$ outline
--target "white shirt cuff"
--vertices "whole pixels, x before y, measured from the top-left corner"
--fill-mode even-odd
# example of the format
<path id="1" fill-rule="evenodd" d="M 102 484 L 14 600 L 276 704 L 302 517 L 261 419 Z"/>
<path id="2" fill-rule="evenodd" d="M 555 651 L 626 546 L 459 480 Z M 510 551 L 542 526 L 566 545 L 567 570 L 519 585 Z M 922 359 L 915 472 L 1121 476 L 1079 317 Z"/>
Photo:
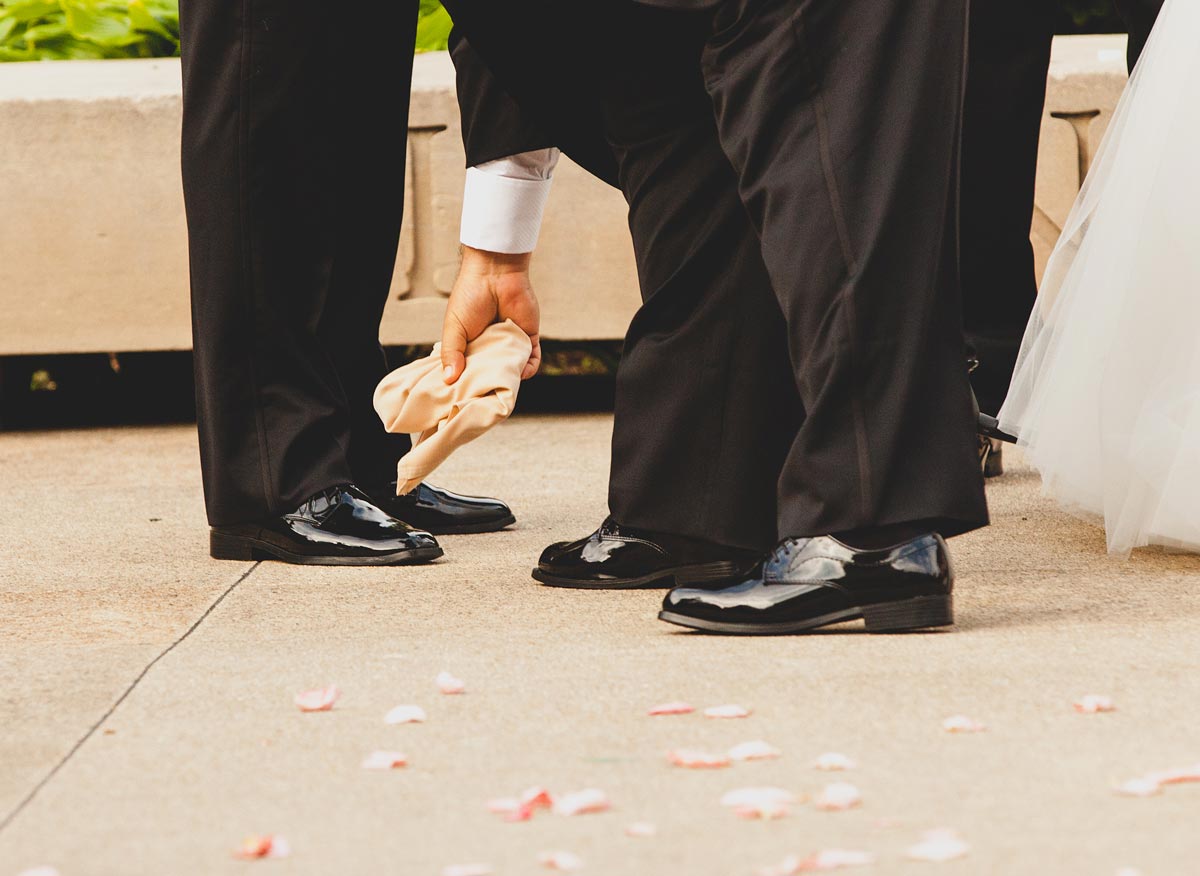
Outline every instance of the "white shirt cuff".
<path id="1" fill-rule="evenodd" d="M 544 209 L 552 184 L 552 179 L 522 179 L 498 175 L 472 166 L 466 173 L 460 240 L 465 245 L 485 251 L 516 254 L 533 252 L 538 240 Z"/>

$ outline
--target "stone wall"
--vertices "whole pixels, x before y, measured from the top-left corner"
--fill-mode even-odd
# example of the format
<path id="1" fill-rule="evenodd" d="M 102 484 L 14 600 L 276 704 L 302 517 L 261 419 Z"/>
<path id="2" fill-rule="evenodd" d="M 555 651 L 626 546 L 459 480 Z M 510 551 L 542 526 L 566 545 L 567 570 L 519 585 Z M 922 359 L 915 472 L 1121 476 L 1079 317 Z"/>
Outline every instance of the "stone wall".
<path id="1" fill-rule="evenodd" d="M 179 176 L 179 64 L 175 60 L 0 64 L 0 354 L 188 349 L 190 345 L 185 232 Z M 416 57 L 405 219 L 394 284 L 382 331 L 385 344 L 425 343 L 438 339 L 442 308 L 456 271 L 463 159 L 451 64 L 443 53 Z M 566 160 L 558 171 L 534 268 L 534 281 L 543 305 L 543 336 L 553 340 L 620 338 L 639 300 L 622 198 Z M 1038 208 L 1032 231 L 1041 264 L 1047 257 L 1124 84 L 1123 37 L 1060 38 L 1056 46 L 1039 169 Z"/>

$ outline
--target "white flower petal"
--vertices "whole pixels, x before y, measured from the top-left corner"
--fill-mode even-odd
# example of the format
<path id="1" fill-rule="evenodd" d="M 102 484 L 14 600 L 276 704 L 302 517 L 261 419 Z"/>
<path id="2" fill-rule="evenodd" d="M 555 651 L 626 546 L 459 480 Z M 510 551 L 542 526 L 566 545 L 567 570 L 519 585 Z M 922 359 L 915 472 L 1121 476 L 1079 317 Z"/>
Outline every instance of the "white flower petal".
<path id="1" fill-rule="evenodd" d="M 427 716 L 425 711 L 421 707 L 414 705 L 399 705 L 390 710 L 385 717 L 385 723 L 392 725 L 396 725 L 410 723 L 418 723 L 426 721 Z"/>

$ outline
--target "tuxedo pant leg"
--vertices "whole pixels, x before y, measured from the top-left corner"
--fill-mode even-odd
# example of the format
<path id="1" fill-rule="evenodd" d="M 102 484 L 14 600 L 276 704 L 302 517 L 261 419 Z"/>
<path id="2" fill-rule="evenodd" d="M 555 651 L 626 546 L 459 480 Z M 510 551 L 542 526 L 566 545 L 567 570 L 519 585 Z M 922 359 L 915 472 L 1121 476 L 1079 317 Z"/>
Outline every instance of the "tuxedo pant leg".
<path id="1" fill-rule="evenodd" d="M 363 52 L 350 33 L 329 26 L 327 9 L 309 0 L 185 0 L 181 9 L 184 100 L 182 167 L 189 233 L 198 422 L 206 502 L 212 525 L 246 522 L 289 511 L 316 491 L 391 466 L 403 447 L 385 438 L 369 410 L 370 392 L 385 368 L 377 330 L 395 259 L 402 205 L 411 51 Z M 372 4 L 373 21 L 400 46 L 410 45 L 415 32 L 416 0 Z M 377 453 L 388 453 L 387 466 L 363 461 Z"/>
<path id="2" fill-rule="evenodd" d="M 618 60 L 605 78 L 604 121 L 619 169 L 619 182 L 629 204 L 629 218 L 644 303 L 630 324 L 618 373 L 609 496 L 610 512 L 621 523 L 747 549 L 766 550 L 776 542 L 776 482 L 802 415 L 788 359 L 785 326 L 762 260 L 758 239 L 737 194 L 737 179 L 720 145 L 698 63 L 711 18 L 623 6 L 610 45 L 619 45 Z"/>
<path id="3" fill-rule="evenodd" d="M 1033 214 L 1038 151 L 1053 33 L 1054 6 L 1042 0 L 973 0 L 970 9 L 969 58 L 963 128 L 961 210 L 961 262 L 964 326 L 968 342 L 980 362 L 971 379 L 982 410 L 995 414 L 1006 396 L 1025 328 L 1038 293 L 1030 227 Z"/>
<path id="4" fill-rule="evenodd" d="M 969 380 L 964 366 L 960 287 L 957 268 L 958 155 L 965 69 L 967 13 L 965 0 L 724 0 L 702 60 L 722 145 L 737 174 L 741 199 L 760 238 L 763 259 L 786 321 L 792 368 L 806 414 L 779 478 L 779 533 L 790 536 L 917 525 L 951 535 L 987 524 Z"/>

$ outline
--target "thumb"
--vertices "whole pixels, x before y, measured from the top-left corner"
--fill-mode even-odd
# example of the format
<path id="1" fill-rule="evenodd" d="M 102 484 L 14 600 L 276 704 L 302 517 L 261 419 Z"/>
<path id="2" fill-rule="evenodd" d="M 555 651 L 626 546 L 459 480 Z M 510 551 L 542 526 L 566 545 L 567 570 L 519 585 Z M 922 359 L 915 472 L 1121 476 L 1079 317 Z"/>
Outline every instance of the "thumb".
<path id="1" fill-rule="evenodd" d="M 441 346 L 441 359 L 443 370 L 443 378 L 446 384 L 453 384 L 458 380 L 465 368 L 465 352 L 467 344 L 467 334 L 465 329 L 454 313 L 447 313 L 443 326 Z"/>

